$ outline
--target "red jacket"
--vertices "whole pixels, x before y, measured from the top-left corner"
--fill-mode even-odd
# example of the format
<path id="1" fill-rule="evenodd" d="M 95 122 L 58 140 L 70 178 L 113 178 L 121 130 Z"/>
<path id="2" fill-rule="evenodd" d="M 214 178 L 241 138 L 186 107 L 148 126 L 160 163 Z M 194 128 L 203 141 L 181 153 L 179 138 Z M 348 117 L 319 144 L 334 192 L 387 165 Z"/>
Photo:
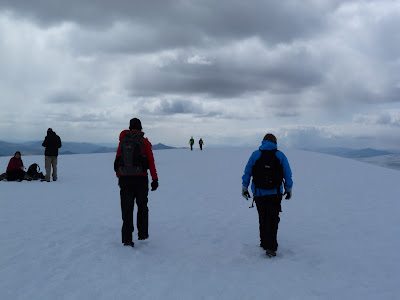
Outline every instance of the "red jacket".
<path id="1" fill-rule="evenodd" d="M 12 157 L 9 162 L 6 172 L 10 172 L 17 170 L 22 170 L 24 166 L 21 158 Z"/>
<path id="2" fill-rule="evenodd" d="M 152 180 L 158 180 L 158 177 L 156 169 L 155 164 L 154 158 L 152 150 L 152 145 L 148 139 L 144 137 L 144 148 L 145 154 L 148 160 L 149 169 L 151 174 Z M 121 156 L 121 141 L 130 130 L 124 130 L 120 133 L 119 138 L 119 144 L 117 149 L 116 158 L 116 159 Z M 147 172 L 142 174 L 136 175 L 139 176 L 147 176 Z M 116 175 L 120 178 L 120 174 L 117 171 Z M 134 132 L 138 130 L 132 130 Z"/>

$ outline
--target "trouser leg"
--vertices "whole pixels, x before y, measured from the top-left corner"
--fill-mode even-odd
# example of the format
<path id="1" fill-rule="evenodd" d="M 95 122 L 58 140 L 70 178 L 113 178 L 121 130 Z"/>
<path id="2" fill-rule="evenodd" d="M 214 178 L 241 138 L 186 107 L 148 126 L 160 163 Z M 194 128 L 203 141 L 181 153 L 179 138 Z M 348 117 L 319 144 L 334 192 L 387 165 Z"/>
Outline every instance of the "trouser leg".
<path id="1" fill-rule="evenodd" d="M 6 174 L 7 176 L 7 180 L 10 181 L 23 180 L 25 176 L 25 172 L 22 170 L 16 170 L 12 171 L 8 171 Z"/>
<path id="2" fill-rule="evenodd" d="M 267 247 L 266 246 L 266 242 L 267 238 L 266 234 L 267 232 L 266 225 L 266 210 L 265 199 L 257 197 L 255 197 L 255 200 L 258 214 L 259 218 L 259 227 L 260 243 L 263 248 Z"/>
<path id="3" fill-rule="evenodd" d="M 46 181 L 50 181 L 51 171 L 51 157 L 49 156 L 45 156 L 45 167 L 46 173 L 45 177 Z"/>
<path id="4" fill-rule="evenodd" d="M 122 219 L 123 223 L 121 231 L 122 239 L 122 243 L 128 243 L 132 242 L 132 234 L 134 229 L 133 224 L 133 218 L 134 198 L 134 194 L 133 190 L 126 188 L 120 188 L 121 207 Z"/>
<path id="5" fill-rule="evenodd" d="M 262 197 L 256 198 L 256 204 L 259 215 L 260 233 L 260 238 L 262 246 L 266 249 L 276 251 L 278 247 L 277 237 L 278 225 L 280 221 L 279 215 L 281 206 L 281 199 L 275 196 L 270 197 Z"/>
<path id="6" fill-rule="evenodd" d="M 142 185 L 137 187 L 136 195 L 136 203 L 138 207 L 137 218 L 137 224 L 138 236 L 140 239 L 144 238 L 144 239 L 148 237 L 148 220 L 149 216 L 148 203 L 148 184 L 144 185 Z"/>
<path id="7" fill-rule="evenodd" d="M 53 171 L 52 174 L 53 180 L 57 180 L 58 176 L 57 175 L 57 156 L 53 157 L 52 158 L 51 163 Z"/>
<path id="8" fill-rule="evenodd" d="M 267 224 L 266 229 L 267 227 L 267 234 L 266 232 L 267 239 L 266 243 L 267 248 L 271 250 L 276 251 L 278 247 L 277 236 L 278 229 L 278 225 L 280 221 L 279 213 L 280 211 L 280 200 L 274 199 L 270 199 L 267 202 L 266 216 Z"/>

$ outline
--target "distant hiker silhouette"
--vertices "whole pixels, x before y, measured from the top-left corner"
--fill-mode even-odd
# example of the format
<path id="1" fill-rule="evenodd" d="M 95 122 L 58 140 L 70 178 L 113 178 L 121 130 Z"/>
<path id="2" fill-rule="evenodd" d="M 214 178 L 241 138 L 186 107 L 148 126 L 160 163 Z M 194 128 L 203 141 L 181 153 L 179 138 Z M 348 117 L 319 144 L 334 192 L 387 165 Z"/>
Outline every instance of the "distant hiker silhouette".
<path id="1" fill-rule="evenodd" d="M 251 188 L 257 208 L 259 220 L 260 246 L 265 250 L 267 255 L 271 257 L 276 256 L 276 252 L 278 247 L 277 237 L 278 225 L 280 220 L 279 215 L 281 208 L 282 195 L 286 195 L 285 199 L 290 199 L 292 194 L 291 190 L 293 185 L 292 174 L 289 163 L 283 152 L 277 150 L 277 138 L 272 134 L 268 133 L 265 136 L 259 149 L 253 152 L 249 159 L 244 171 L 242 178 L 242 196 L 247 200 L 251 198 L 248 187 L 252 178 Z M 285 191 L 283 194 L 282 184 Z"/>
<path id="2" fill-rule="evenodd" d="M 194 140 L 194 139 L 192 136 L 189 141 L 189 143 L 191 151 L 193 150 Z"/>
<path id="3" fill-rule="evenodd" d="M 50 127 L 47 131 L 47 134 L 42 144 L 43 147 L 45 147 L 45 169 L 46 171 L 45 180 L 50 183 L 50 177 L 52 176 L 54 182 L 58 179 L 58 172 L 57 168 L 58 158 L 58 149 L 62 147 L 61 139 Z"/>
<path id="4" fill-rule="evenodd" d="M 200 138 L 199 143 L 200 150 L 203 150 L 203 147 L 204 143 L 202 138 Z"/>
<path id="5" fill-rule="evenodd" d="M 141 121 L 134 117 L 130 122 L 129 130 L 123 130 L 119 136 L 119 143 L 114 164 L 114 170 L 118 179 L 118 183 L 120 188 L 121 210 L 123 223 L 121 231 L 123 246 L 134 246 L 132 235 L 134 230 L 133 221 L 133 214 L 135 199 L 138 208 L 137 217 L 138 240 L 144 240 L 149 237 L 148 228 L 148 176 L 147 171 L 149 168 L 152 179 L 151 186 L 151 190 L 154 191 L 158 188 L 158 178 L 151 144 L 142 131 Z"/>

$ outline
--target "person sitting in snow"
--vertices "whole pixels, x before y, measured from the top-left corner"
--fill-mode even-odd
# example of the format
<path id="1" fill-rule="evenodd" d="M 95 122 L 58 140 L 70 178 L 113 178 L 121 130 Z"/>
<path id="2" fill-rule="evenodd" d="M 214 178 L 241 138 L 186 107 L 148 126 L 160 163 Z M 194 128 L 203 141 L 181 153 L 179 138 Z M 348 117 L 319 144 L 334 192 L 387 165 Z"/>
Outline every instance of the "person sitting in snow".
<path id="1" fill-rule="evenodd" d="M 16 151 L 13 157 L 11 158 L 7 167 L 6 173 L 6 177 L 8 181 L 21 181 L 25 179 L 25 174 L 23 162 L 21 158 L 21 153 L 20 151 Z"/>
<path id="2" fill-rule="evenodd" d="M 277 149 L 277 138 L 272 134 L 268 132 L 265 136 L 259 149 L 253 152 L 246 165 L 242 179 L 242 196 L 247 200 L 251 198 L 248 187 L 252 178 L 251 189 L 254 197 L 259 217 L 260 246 L 264 249 L 269 257 L 276 256 L 276 252 L 278 247 L 277 237 L 278 225 L 280 220 L 279 215 L 281 208 L 282 195 L 286 195 L 285 199 L 290 199 L 292 194 L 292 188 L 293 184 L 291 168 L 285 154 Z M 285 191 L 283 194 L 283 186 Z"/>

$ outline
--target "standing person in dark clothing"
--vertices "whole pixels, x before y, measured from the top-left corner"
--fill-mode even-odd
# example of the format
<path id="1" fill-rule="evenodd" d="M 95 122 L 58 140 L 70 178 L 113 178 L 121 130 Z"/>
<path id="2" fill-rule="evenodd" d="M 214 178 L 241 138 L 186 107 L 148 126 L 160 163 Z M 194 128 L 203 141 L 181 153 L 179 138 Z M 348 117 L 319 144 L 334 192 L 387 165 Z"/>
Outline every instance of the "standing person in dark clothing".
<path id="1" fill-rule="evenodd" d="M 43 147 L 45 147 L 45 168 L 46 172 L 45 179 L 48 182 L 50 182 L 50 177 L 52 174 L 53 181 L 56 181 L 58 177 L 57 170 L 57 166 L 58 150 L 62 145 L 60 137 L 50 128 L 47 130 L 47 134 L 42 144 Z M 53 171 L 52 173 L 51 175 L 51 171 Z"/>
<path id="2" fill-rule="evenodd" d="M 138 240 L 144 240 L 149 237 L 148 228 L 148 175 L 147 171 L 149 168 L 152 180 L 151 185 L 151 190 L 154 191 L 158 188 L 158 178 L 151 144 L 142 131 L 141 121 L 134 117 L 130 122 L 129 130 L 123 130 L 120 134 L 119 139 L 119 143 L 114 164 L 114 169 L 118 178 L 118 182 L 120 189 L 121 208 L 123 224 L 121 230 L 123 246 L 134 246 L 132 235 L 134 230 L 133 221 L 133 214 L 135 199 L 138 208 L 136 224 L 137 224 L 138 236 Z"/>
<path id="3" fill-rule="evenodd" d="M 199 143 L 200 150 L 204 149 L 203 148 L 203 145 L 204 143 L 202 139 L 203 138 L 200 138 Z"/>
<path id="4" fill-rule="evenodd" d="M 21 181 L 25 178 L 25 174 L 23 162 L 21 158 L 21 152 L 17 151 L 12 158 L 11 158 L 7 167 L 6 173 L 6 177 L 8 181 Z"/>
<path id="5" fill-rule="evenodd" d="M 286 195 L 285 199 L 290 199 L 292 194 L 292 188 L 293 184 L 292 177 L 292 173 L 287 159 L 283 152 L 277 150 L 277 139 L 273 134 L 267 133 L 264 138 L 261 145 L 258 150 L 253 152 L 245 168 L 242 178 L 242 196 L 247 200 L 251 198 L 248 189 L 252 177 L 252 182 L 251 187 L 259 217 L 260 245 L 266 252 L 269 257 L 276 256 L 276 252 L 278 247 L 277 237 L 278 225 L 280 220 L 279 215 L 281 208 L 282 195 Z M 282 192 L 284 187 L 285 193 Z"/>
<path id="6" fill-rule="evenodd" d="M 194 140 L 194 139 L 192 136 L 189 141 L 189 143 L 191 151 L 193 150 Z"/>

